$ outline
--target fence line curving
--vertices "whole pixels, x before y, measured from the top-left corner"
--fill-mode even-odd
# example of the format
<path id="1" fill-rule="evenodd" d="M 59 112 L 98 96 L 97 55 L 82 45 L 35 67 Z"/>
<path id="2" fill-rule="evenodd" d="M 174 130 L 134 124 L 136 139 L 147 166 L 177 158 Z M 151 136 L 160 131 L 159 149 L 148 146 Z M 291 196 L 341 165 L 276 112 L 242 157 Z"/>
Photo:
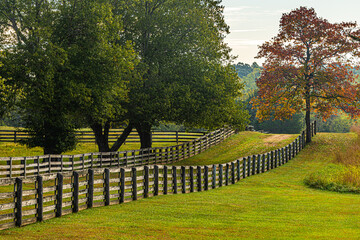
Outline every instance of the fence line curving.
<path id="1" fill-rule="evenodd" d="M 250 176 L 266 172 L 283 165 L 296 156 L 305 146 L 305 133 L 303 132 L 293 142 L 286 146 L 267 153 L 245 157 L 228 163 L 203 166 L 182 166 L 150 165 L 130 167 L 118 167 L 91 169 L 53 174 L 46 176 L 39 175 L 34 178 L 15 178 L 14 183 L 14 192 L 0 193 L 0 229 L 5 229 L 17 226 L 22 226 L 32 223 L 77 212 L 85 209 L 122 203 L 159 195 L 199 192 L 233 184 L 240 180 Z M 312 124 L 312 135 L 317 134 L 313 123 Z"/>
<path id="2" fill-rule="evenodd" d="M 18 177 L 24 178 L 44 174 L 62 173 L 68 171 L 72 171 L 83 170 L 91 168 L 118 167 L 133 167 L 152 164 L 165 164 L 184 159 L 196 155 L 209 148 L 220 143 L 225 139 L 234 134 L 233 130 L 229 128 L 228 129 L 222 128 L 202 136 L 194 140 L 173 146 L 142 149 L 125 151 L 102 153 L 101 152 L 72 155 L 49 155 L 25 157 L 0 157 L 0 185 L 9 184 L 13 183 L 14 179 Z"/>

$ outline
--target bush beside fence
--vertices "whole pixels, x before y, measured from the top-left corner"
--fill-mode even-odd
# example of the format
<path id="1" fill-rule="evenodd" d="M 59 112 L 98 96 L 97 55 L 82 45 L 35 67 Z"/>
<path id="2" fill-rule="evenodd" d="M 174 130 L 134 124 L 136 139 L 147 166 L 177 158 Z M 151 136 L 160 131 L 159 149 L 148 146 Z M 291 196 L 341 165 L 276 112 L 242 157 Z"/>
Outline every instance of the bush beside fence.
<path id="1" fill-rule="evenodd" d="M 0 205 L 0 230 L 17 226 L 22 226 L 32 223 L 76 212 L 89 208 L 117 204 L 158 195 L 198 192 L 233 184 L 244 178 L 265 172 L 285 164 L 298 154 L 305 146 L 305 134 L 304 132 L 290 144 L 282 148 L 263 154 L 249 156 L 224 164 L 204 166 L 176 166 L 156 165 L 127 168 L 120 167 L 93 169 L 55 174 L 24 179 L 16 178 L 14 185 L 14 192 L 6 193 L 0 193 L 0 201 L 4 203 Z M 312 124 L 312 135 L 316 134 L 316 130 Z"/>

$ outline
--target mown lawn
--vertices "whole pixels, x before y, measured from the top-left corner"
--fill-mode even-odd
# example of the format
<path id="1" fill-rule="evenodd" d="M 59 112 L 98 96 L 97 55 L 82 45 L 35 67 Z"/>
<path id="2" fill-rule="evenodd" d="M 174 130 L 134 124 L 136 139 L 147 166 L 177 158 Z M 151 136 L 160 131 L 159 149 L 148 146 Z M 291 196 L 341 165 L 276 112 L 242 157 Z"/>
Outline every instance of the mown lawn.
<path id="1" fill-rule="evenodd" d="M 252 132 L 244 131 L 232 136 L 220 144 L 212 147 L 204 152 L 200 154 L 182 161 L 176 163 L 173 165 L 194 165 L 192 166 L 201 165 L 207 165 L 225 163 L 236 160 L 241 157 L 245 157 L 250 155 L 259 154 L 265 153 L 282 147 L 294 141 L 294 139 L 299 135 L 282 134 L 284 135 L 274 134 L 264 134 L 257 132 Z"/>
<path id="2" fill-rule="evenodd" d="M 34 156 L 43 155 L 43 149 L 39 147 L 32 148 L 28 148 L 25 146 L 18 143 L 12 143 L 0 142 L 0 157 L 9 157 L 30 156 Z M 94 143 L 78 143 L 75 150 L 65 152 L 64 155 L 70 155 L 88 153 L 94 152 L 98 152 L 98 146 Z M 140 143 L 126 143 L 118 150 L 121 151 L 140 149 Z M 168 143 L 165 142 L 161 143 L 153 143 L 153 147 L 173 146 L 176 143 Z"/>
<path id="3" fill-rule="evenodd" d="M 199 193 L 160 196 L 119 205 L 97 208 L 23 227 L 0 231 L 0 239 L 142 239 L 146 238 L 155 239 L 306 239 L 358 239 L 360 235 L 360 196 L 356 194 L 343 194 L 312 189 L 305 186 L 303 180 L 309 173 L 322 168 L 334 157 L 334 152 L 341 148 L 345 148 L 355 136 L 351 134 L 319 134 L 299 155 L 287 164 L 269 172 L 247 178 L 233 185 Z"/>

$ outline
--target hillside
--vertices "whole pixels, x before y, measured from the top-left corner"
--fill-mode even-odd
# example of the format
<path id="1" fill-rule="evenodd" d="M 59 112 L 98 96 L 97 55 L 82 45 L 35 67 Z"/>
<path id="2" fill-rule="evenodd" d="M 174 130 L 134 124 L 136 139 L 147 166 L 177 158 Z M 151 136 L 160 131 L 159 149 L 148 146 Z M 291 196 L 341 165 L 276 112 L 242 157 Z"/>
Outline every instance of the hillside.
<path id="1" fill-rule="evenodd" d="M 0 239 L 135 239 L 151 238 L 156 239 L 240 239 L 357 239 L 360 234 L 359 224 L 360 220 L 360 196 L 355 194 L 343 194 L 312 189 L 305 186 L 303 180 L 309 173 L 320 169 L 333 159 L 336 151 L 344 151 L 347 145 L 354 141 L 354 134 L 319 134 L 313 140 L 301 153 L 287 164 L 269 172 L 244 179 L 234 185 L 224 187 L 209 191 L 189 194 L 160 196 L 119 205 L 97 208 L 21 228 L 7 230 L 0 232 Z"/>

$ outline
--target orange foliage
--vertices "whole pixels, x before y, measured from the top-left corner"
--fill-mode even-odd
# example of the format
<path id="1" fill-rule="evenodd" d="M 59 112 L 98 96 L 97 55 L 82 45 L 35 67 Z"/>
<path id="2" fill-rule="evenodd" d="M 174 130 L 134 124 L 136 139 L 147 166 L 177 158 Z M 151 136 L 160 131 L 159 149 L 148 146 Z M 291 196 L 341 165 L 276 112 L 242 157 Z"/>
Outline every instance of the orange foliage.
<path id="1" fill-rule="evenodd" d="M 299 111 L 314 111 L 325 119 L 332 115 L 337 114 L 339 109 L 355 117 L 360 115 L 359 105 L 360 85 L 356 83 L 354 74 L 352 70 L 355 62 L 353 58 L 349 58 L 349 54 L 360 57 L 360 42 L 354 41 L 349 35 L 360 35 L 360 30 L 355 31 L 357 24 L 352 22 L 330 23 L 326 20 L 317 16 L 313 8 L 301 7 L 281 16 L 279 34 L 261 46 L 257 58 L 265 58 L 264 68 L 260 77 L 257 81 L 259 92 L 258 98 L 253 101 L 254 107 L 258 109 L 257 114 L 258 119 L 265 119 L 272 115 L 277 119 L 287 118 Z M 306 102 L 311 106 L 306 108 Z"/>

